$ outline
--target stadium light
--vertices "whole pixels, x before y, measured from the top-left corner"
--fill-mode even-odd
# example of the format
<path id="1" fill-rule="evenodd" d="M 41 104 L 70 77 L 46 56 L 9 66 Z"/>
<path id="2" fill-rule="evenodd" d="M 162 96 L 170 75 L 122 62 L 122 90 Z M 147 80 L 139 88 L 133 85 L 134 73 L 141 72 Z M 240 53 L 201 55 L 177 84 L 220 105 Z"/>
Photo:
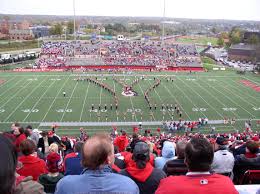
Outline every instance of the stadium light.
<path id="1" fill-rule="evenodd" d="M 164 44 L 165 28 L 165 1 L 167 0 L 164 0 L 163 14 L 163 23 L 162 36 L 162 43 Z"/>

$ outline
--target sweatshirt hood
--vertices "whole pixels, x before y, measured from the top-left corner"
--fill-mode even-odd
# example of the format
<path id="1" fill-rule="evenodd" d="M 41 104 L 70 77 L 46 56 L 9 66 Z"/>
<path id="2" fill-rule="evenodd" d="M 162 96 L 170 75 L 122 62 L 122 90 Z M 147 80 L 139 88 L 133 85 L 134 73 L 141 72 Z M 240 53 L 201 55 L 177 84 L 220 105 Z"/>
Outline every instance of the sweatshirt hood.
<path id="1" fill-rule="evenodd" d="M 41 159 L 37 157 L 29 155 L 30 156 L 23 156 L 19 157 L 19 162 L 22 162 L 24 164 L 32 164 L 36 163 L 41 162 Z"/>
<path id="2" fill-rule="evenodd" d="M 171 158 L 175 156 L 175 149 L 173 143 L 168 141 L 165 141 L 163 145 L 162 152 L 162 157 L 167 158 Z"/>
<path id="3" fill-rule="evenodd" d="M 146 168 L 140 169 L 136 166 L 136 163 L 134 163 L 134 165 L 127 167 L 126 170 L 130 175 L 132 177 L 138 181 L 140 182 L 144 182 L 149 178 L 153 171 L 153 169 L 152 165 L 148 162 L 145 167 Z"/>

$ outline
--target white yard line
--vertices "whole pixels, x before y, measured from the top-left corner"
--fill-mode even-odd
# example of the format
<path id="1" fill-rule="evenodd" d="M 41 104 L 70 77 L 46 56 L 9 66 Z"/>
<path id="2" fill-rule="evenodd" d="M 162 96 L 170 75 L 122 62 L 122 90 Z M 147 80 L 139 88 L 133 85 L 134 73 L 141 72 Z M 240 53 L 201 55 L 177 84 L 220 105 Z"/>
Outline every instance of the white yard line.
<path id="1" fill-rule="evenodd" d="M 58 92 L 57 93 L 54 99 L 48 109 L 43 118 L 41 122 L 43 122 L 48 114 L 53 105 L 57 98 L 59 94 L 62 90 L 67 82 L 69 80 L 70 76 L 67 76 L 66 82 L 65 80 L 62 86 Z"/>
<path id="2" fill-rule="evenodd" d="M 56 81 L 54 81 L 50 84 L 49 85 L 48 87 L 38 100 L 31 109 L 31 110 L 35 109 L 35 108 L 46 93 L 48 90 Z M 25 118 L 24 117 L 23 122 L 28 118 L 31 113 L 30 111 Z"/>
<path id="3" fill-rule="evenodd" d="M 138 82 L 138 85 L 141 90 L 143 94 L 144 97 L 144 92 L 142 88 Z M 154 114 L 153 113 L 152 115 L 154 122 L 155 120 Z"/>
<path id="4" fill-rule="evenodd" d="M 180 80 L 187 86 L 199 96 L 203 101 L 217 113 L 220 117 L 224 118 L 225 117 L 221 114 L 212 106 L 198 93 L 195 91 L 194 91 L 192 87 L 189 87 L 190 86 L 183 81 L 184 80 L 178 79 Z M 203 114 L 204 116 L 204 113 Z"/>
<path id="5" fill-rule="evenodd" d="M 61 118 L 60 121 L 60 123 L 63 119 L 66 113 L 66 111 L 69 105 L 72 98 L 70 97 L 72 97 L 74 93 L 76 88 L 77 88 L 78 82 L 76 82 L 76 83 L 71 94 L 69 99 L 67 103 Z"/>
<path id="6" fill-rule="evenodd" d="M 238 106 L 244 110 L 252 116 L 253 116 L 254 119 L 255 117 L 255 115 L 254 115 L 248 111 L 244 108 L 242 107 L 228 96 L 228 95 L 223 94 L 225 97 L 229 99 L 232 103 L 236 104 L 236 106 Z M 218 90 L 214 89 L 214 86 L 213 89 L 219 92 Z M 238 117 L 238 116 L 236 113 L 237 117 Z M 222 87 L 223 87 L 223 86 L 222 85 Z M 221 92 L 221 94 L 222 94 L 222 93 Z"/>
<path id="7" fill-rule="evenodd" d="M 7 100 L 7 102 L 6 100 L 4 104 L 2 104 L 0 108 L 4 107 L 8 102 L 15 98 L 16 95 L 25 87 L 31 83 L 30 81 L 23 87 L 22 87 L 15 92 L 12 96 L 12 97 Z"/>
<path id="8" fill-rule="evenodd" d="M 260 83 L 254 80 L 254 81 L 244 76 L 244 79 L 246 79 L 258 85 L 260 85 Z"/>
<path id="9" fill-rule="evenodd" d="M 223 87 L 226 91 L 228 91 L 234 95 L 235 96 L 236 96 L 241 99 L 241 100 L 254 107 L 258 105 L 256 105 L 251 103 L 250 101 L 246 100 L 236 93 L 232 91 L 225 87 L 225 85 L 226 83 L 222 81 L 220 81 L 224 83 L 224 84 L 219 86 Z"/>
<path id="10" fill-rule="evenodd" d="M 4 86 L 8 83 L 14 79 L 15 79 L 15 75 L 12 79 L 10 79 L 2 84 L 1 83 L 0 88 Z M 19 82 L 19 81 L 18 80 L 18 82 Z"/>
<path id="11" fill-rule="evenodd" d="M 260 100 L 256 98 L 253 96 L 247 94 L 249 93 L 245 92 L 244 91 L 243 95 L 247 95 L 246 96 L 251 98 L 255 100 L 255 101 L 259 101 Z M 235 83 L 236 85 L 241 86 L 241 85 L 244 86 L 242 84 L 232 80 L 233 79 L 228 79 L 231 81 Z M 235 89 L 240 92 L 243 92 L 237 88 L 238 87 L 232 87 Z M 229 84 L 228 84 L 229 86 L 231 85 Z M 246 86 L 245 85 L 245 87 L 246 87 Z"/>
<path id="12" fill-rule="evenodd" d="M 178 101 L 177 99 L 168 88 L 168 87 L 165 86 L 165 84 L 163 85 L 164 87 L 168 92 L 175 100 L 176 103 L 177 101 L 177 103 L 180 107 L 182 111 L 186 114 L 189 120 L 191 120 L 191 118 L 190 117 L 181 105 Z"/>
<path id="13" fill-rule="evenodd" d="M 7 118 L 3 121 L 7 121 L 18 109 L 23 103 L 23 101 L 24 103 L 26 99 L 32 94 L 33 94 L 33 93 L 37 88 L 38 90 L 38 88 L 45 80 L 46 82 L 47 77 L 46 79 L 43 79 L 38 85 L 38 86 L 34 87 L 32 91 L 17 105 L 19 106 L 15 106 L 17 107 L 10 113 L 8 117 L 5 117 Z"/>
<path id="14" fill-rule="evenodd" d="M 83 105 L 80 116 L 80 121 L 82 121 L 82 116 L 84 111 L 86 100 L 88 95 L 89 85 L 90 87 L 90 82 L 88 82 L 88 86 L 86 91 L 84 100 Z"/>
<path id="15" fill-rule="evenodd" d="M 162 103 L 163 105 L 164 103 L 161 97 L 156 90 L 156 87 L 154 90 L 157 95 Z M 171 118 L 172 115 L 168 112 L 170 111 L 166 111 Z M 148 80 L 150 86 L 153 84 L 150 84 L 150 80 L 149 82 Z"/>
<path id="16" fill-rule="evenodd" d="M 15 87 L 17 86 L 15 85 L 17 85 L 22 81 L 24 80 L 22 79 L 20 80 L 13 85 L 11 85 L 13 86 L 9 88 L 2 93 L 1 92 L 0 98 L 2 96 L 10 90 Z M 25 88 L 23 85 L 21 88 Z"/>

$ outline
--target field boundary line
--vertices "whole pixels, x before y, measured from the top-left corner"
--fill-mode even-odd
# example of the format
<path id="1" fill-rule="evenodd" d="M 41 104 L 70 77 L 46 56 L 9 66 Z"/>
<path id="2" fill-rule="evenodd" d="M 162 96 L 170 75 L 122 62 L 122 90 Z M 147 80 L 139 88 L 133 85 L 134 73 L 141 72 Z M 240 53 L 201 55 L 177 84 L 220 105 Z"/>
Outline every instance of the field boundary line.
<path id="1" fill-rule="evenodd" d="M 82 117 L 84 110 L 85 105 L 88 94 L 89 86 L 90 86 L 90 82 L 88 82 L 88 86 L 86 91 L 84 100 L 82 110 L 81 108 L 80 121 L 81 123 Z"/>
<path id="2" fill-rule="evenodd" d="M 18 109 L 25 101 L 37 88 L 38 90 L 38 86 L 39 86 L 44 82 L 48 79 L 47 78 L 45 79 L 44 79 L 35 87 L 34 88 L 27 96 L 27 97 L 22 100 L 18 105 L 19 106 L 15 106 L 17 107 L 8 115 L 4 121 L 7 121 L 10 117 L 11 116 L 15 113 Z"/>

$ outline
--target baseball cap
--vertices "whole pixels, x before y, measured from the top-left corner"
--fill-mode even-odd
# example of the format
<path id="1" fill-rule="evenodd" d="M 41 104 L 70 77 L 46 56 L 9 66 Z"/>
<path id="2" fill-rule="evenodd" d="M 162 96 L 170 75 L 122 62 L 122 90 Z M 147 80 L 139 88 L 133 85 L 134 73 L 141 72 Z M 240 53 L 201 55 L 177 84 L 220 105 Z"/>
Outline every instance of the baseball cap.
<path id="1" fill-rule="evenodd" d="M 149 158 L 150 152 L 148 144 L 144 142 L 140 142 L 136 143 L 136 144 L 133 151 L 133 157 L 138 160 L 147 160 L 145 159 Z"/>
<path id="2" fill-rule="evenodd" d="M 227 145 L 228 143 L 228 139 L 222 136 L 218 137 L 217 136 L 216 143 L 219 145 Z"/>
<path id="3" fill-rule="evenodd" d="M 47 157 L 46 162 L 46 164 L 48 171 L 53 173 L 58 172 L 61 170 L 62 166 L 62 161 L 60 155 L 55 152 L 51 152 Z"/>

